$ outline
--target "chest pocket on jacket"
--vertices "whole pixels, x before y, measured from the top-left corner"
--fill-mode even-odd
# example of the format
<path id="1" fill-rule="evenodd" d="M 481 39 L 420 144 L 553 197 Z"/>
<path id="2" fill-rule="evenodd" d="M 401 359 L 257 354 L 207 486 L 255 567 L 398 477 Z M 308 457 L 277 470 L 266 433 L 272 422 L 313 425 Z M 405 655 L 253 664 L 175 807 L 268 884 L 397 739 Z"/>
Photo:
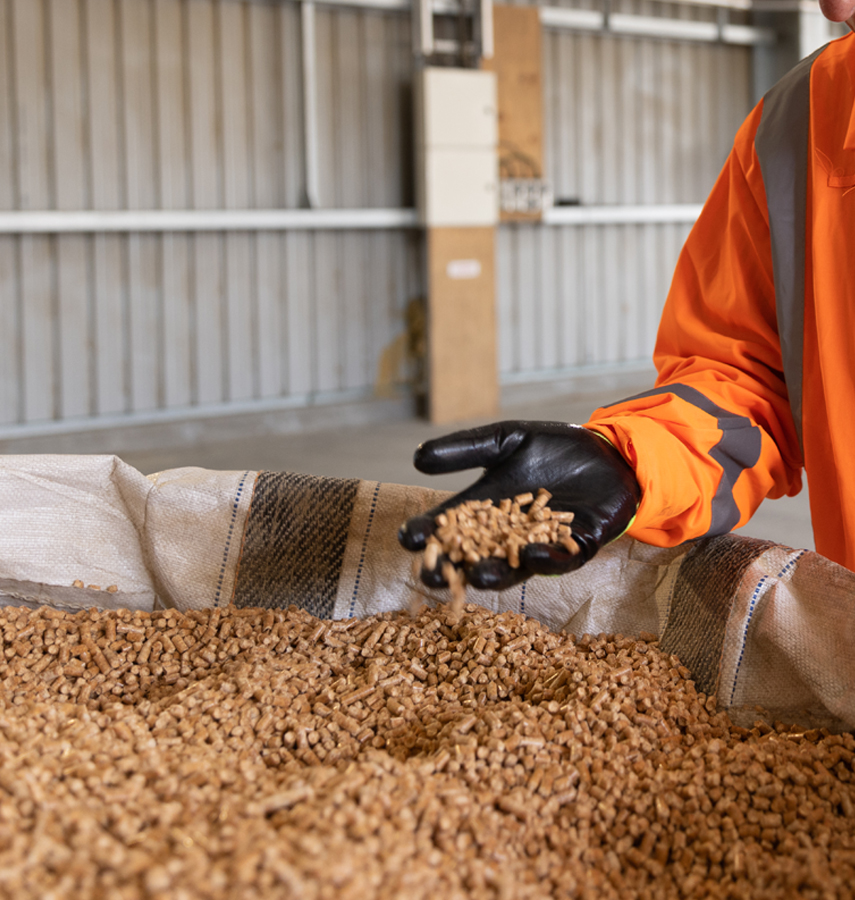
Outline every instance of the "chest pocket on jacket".
<path id="1" fill-rule="evenodd" d="M 848 173 L 840 173 L 839 171 L 828 174 L 828 186 L 832 188 L 848 188 L 855 187 L 855 171 Z"/>

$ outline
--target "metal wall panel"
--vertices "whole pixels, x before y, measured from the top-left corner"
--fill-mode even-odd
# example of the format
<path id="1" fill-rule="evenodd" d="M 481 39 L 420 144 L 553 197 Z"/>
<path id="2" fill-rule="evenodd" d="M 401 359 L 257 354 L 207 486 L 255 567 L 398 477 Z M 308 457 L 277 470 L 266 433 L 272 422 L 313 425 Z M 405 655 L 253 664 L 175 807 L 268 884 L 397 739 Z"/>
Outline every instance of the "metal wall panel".
<path id="1" fill-rule="evenodd" d="M 750 49 L 719 44 L 701 44 L 547 30 L 544 37 L 545 170 L 558 201 L 588 205 L 700 203 L 706 198 L 728 153 L 737 128 L 751 108 Z M 509 225 L 501 226 L 498 275 L 501 373 L 505 381 L 558 376 L 561 370 L 650 359 L 661 309 L 679 251 L 689 230 L 684 225 L 541 226 Z M 715 16 L 714 9 L 624 1 L 620 11 L 694 18 Z"/>
<path id="2" fill-rule="evenodd" d="M 420 239 L 413 231 L 8 235 L 0 238 L 0 426 L 265 401 L 308 403 L 315 397 L 369 395 L 404 339 L 406 306 L 424 292 Z M 305 200 L 300 5 L 282 0 L 0 0 L 0 210 L 296 208 Z M 749 103 L 749 49 L 547 31 L 543 42 L 547 173 L 557 196 L 592 204 L 697 202 L 704 199 Z M 548 377 L 570 369 L 647 358 L 674 261 L 685 234 L 684 226 L 518 226 L 500 228 L 498 265 L 500 358 L 503 378 Z M 410 23 L 408 14 L 319 5 L 316 12 L 321 204 L 333 208 L 408 207 L 413 205 Z M 711 9 L 639 0 L 613 0 L 614 11 L 708 19 Z"/>
<path id="3" fill-rule="evenodd" d="M 309 402 L 316 395 L 373 391 L 384 351 L 402 339 L 407 302 L 422 291 L 418 236 L 402 231 L 13 236 L 0 238 L 0 425 L 257 401 Z M 237 2 L 233 0 L 0 0 L 0 210 L 293 208 L 301 205 L 304 179 L 299 4 L 288 2 Z M 318 62 L 323 78 L 319 109 L 323 140 L 322 201 L 334 207 L 411 206 L 409 88 L 411 60 L 408 18 L 396 12 L 319 10 Z"/>
<path id="4" fill-rule="evenodd" d="M 0 310 L 10 329 L 3 331 L 4 347 L 23 346 L 23 353 L 2 357 L 4 375 L 0 424 L 149 411 L 153 409 L 283 398 L 309 404 L 315 395 L 370 392 L 377 386 L 381 357 L 403 335 L 407 301 L 420 291 L 412 272 L 420 271 L 418 239 L 411 231 L 366 232 L 290 232 L 239 234 L 23 237 L 0 237 Z M 65 323 L 61 303 L 80 318 L 82 337 Z M 238 325 L 227 320 L 231 310 L 245 319 Z M 64 285 L 78 286 L 68 298 Z"/>
<path id="5" fill-rule="evenodd" d="M 557 378 L 569 370 L 614 365 L 650 358 L 660 314 L 674 264 L 689 227 L 681 225 L 602 225 L 545 227 L 523 224 L 502 226 L 499 233 L 497 287 L 501 371 L 505 382 Z"/>
<path id="6" fill-rule="evenodd" d="M 751 52 L 748 48 L 722 44 L 701 44 L 547 30 L 543 42 L 546 168 L 557 198 L 588 203 L 691 203 L 704 201 L 724 161 L 736 130 L 751 108 Z"/>

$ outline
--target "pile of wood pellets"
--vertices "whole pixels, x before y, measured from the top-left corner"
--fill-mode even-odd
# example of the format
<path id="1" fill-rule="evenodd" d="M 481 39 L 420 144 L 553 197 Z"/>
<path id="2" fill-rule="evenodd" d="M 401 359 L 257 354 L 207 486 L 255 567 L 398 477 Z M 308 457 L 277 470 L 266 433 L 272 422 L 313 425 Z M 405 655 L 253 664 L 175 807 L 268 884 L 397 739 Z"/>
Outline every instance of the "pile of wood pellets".
<path id="1" fill-rule="evenodd" d="M 653 639 L 555 634 L 528 618 L 467 605 L 459 618 L 443 608 L 346 621 L 319 621 L 299 609 L 130 612 L 0 609 L 0 897 L 28 898 L 331 898 L 449 898 L 712 898 L 849 897 L 855 880 L 853 736 L 764 725 L 739 729 L 695 688 L 677 659 L 661 652 Z"/>

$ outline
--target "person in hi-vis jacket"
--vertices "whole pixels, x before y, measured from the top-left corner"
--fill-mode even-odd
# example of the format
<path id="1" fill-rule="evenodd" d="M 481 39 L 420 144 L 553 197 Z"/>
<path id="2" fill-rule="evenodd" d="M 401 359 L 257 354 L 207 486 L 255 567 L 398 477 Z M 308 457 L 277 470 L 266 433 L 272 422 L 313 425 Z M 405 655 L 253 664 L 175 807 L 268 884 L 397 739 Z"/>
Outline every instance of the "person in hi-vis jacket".
<path id="1" fill-rule="evenodd" d="M 848 33 L 802 61 L 762 98 L 738 131 L 731 153 L 681 252 L 659 327 L 654 357 L 658 375 L 654 389 L 595 411 L 584 427 L 559 423 L 503 422 L 429 441 L 416 450 L 415 465 L 423 471 L 437 473 L 482 466 L 484 475 L 445 506 L 473 498 L 499 499 L 544 486 L 552 493 L 551 508 L 574 511 L 573 533 L 582 550 L 576 555 L 556 545 L 533 544 L 525 549 L 519 570 L 496 558 L 467 567 L 468 581 L 482 588 L 504 588 L 532 574 L 567 573 L 589 560 L 603 544 L 624 533 L 656 546 L 674 546 L 686 540 L 725 533 L 746 523 L 763 499 L 798 493 L 803 468 L 810 483 L 811 512 L 817 552 L 855 571 L 855 34 Z M 424 547 L 436 509 L 402 525 L 399 540 L 410 550 Z M 855 0 L 820 0 L 825 17 L 855 29 Z M 443 583 L 439 571 L 422 573 L 427 584 Z"/>

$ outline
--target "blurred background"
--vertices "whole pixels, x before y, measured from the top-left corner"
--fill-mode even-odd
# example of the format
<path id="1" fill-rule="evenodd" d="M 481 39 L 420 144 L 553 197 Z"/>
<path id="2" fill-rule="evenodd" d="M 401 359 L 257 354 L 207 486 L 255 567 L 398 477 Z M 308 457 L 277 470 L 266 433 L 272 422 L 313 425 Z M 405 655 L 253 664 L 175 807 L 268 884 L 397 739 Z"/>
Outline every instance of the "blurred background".
<path id="1" fill-rule="evenodd" d="M 593 408 L 650 387 L 656 326 L 679 250 L 723 162 L 739 124 L 765 90 L 797 61 L 840 32 L 805 0 L 565 0 L 502 6 L 478 0 L 0 0 L 0 453 L 115 453 L 146 473 L 182 465 L 299 471 L 428 484 L 411 466 L 412 450 L 424 438 L 501 416 L 585 421 Z M 797 499 L 767 502 L 745 531 L 812 548 L 805 491 Z M 471 479 L 459 474 L 430 484 L 456 489 Z"/>

